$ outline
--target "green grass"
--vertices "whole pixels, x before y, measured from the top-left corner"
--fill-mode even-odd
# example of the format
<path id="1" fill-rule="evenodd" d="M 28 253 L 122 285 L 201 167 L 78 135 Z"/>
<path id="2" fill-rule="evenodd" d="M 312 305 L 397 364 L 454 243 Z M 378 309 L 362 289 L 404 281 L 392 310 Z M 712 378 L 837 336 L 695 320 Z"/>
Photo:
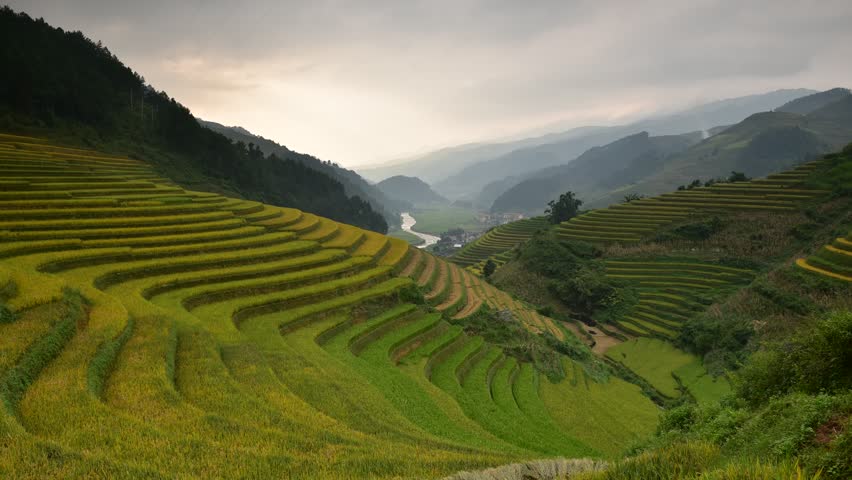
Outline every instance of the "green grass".
<path id="1" fill-rule="evenodd" d="M 671 344 L 658 339 L 642 337 L 622 343 L 608 350 L 606 356 L 619 362 L 647 381 L 662 394 L 670 398 L 675 398 L 681 395 L 676 375 L 686 389 L 700 401 L 708 401 L 717 400 L 731 389 L 724 379 L 711 379 L 704 369 L 699 358 L 679 350 Z"/>
<path id="2" fill-rule="evenodd" d="M 566 381 L 557 383 L 541 380 L 540 392 L 542 400 L 556 423 L 567 432 L 609 457 L 614 457 L 621 453 L 625 446 L 642 439 L 654 430 L 660 410 L 636 386 L 614 377 L 602 382 L 597 382 L 587 377 L 581 365 L 569 360 L 563 360 L 563 367 L 567 373 Z"/>
<path id="3" fill-rule="evenodd" d="M 434 209 L 422 209 L 411 213 L 416 221 L 413 230 L 420 232 L 438 236 L 442 233 L 452 229 L 461 228 L 467 231 L 479 231 L 485 228 L 477 220 L 475 211 L 465 208 L 448 206 Z"/>

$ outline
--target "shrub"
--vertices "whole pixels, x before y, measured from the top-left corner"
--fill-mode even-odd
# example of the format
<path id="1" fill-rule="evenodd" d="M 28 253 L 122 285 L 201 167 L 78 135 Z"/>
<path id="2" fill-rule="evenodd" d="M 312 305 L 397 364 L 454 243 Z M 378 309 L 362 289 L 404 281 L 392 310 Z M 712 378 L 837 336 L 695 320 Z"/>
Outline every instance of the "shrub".
<path id="1" fill-rule="evenodd" d="M 489 278 L 494 272 L 496 269 L 496 265 L 490 257 L 485 263 L 482 270 L 483 275 L 485 278 Z"/>
<path id="2" fill-rule="evenodd" d="M 426 301 L 421 290 L 413 283 L 404 286 L 397 291 L 397 296 L 400 302 L 405 303 L 411 303 L 417 305 L 425 305 Z"/>
<path id="3" fill-rule="evenodd" d="M 722 229 L 723 223 L 719 217 L 715 216 L 709 219 L 702 221 L 679 226 L 673 229 L 672 233 L 675 237 L 690 240 L 706 240 Z"/>
<path id="4" fill-rule="evenodd" d="M 828 314 L 816 323 L 811 330 L 802 329 L 786 341 L 767 344 L 764 348 L 752 355 L 750 361 L 735 377 L 736 394 L 752 405 L 757 405 L 774 396 L 793 391 L 799 391 L 807 393 L 836 392 L 852 388 L 852 351 L 849 347 L 852 343 L 852 312 L 845 311 Z"/>
<path id="5" fill-rule="evenodd" d="M 4 305 L 0 304 L 0 324 L 12 323 L 16 320 L 16 315 L 9 308 Z"/>

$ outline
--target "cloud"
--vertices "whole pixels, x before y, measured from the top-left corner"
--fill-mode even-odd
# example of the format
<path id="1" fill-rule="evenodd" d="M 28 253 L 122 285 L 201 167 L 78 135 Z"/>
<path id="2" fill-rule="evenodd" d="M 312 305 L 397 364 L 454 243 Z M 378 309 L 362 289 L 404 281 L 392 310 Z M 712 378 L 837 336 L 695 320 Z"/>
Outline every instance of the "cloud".
<path id="1" fill-rule="evenodd" d="M 706 100 L 760 92 L 776 88 L 847 86 L 852 67 L 847 61 L 852 43 L 852 5 L 846 0 L 806 1 L 766 0 L 751 2 L 712 0 L 690 1 L 559 1 L 519 2 L 512 0 L 331 1 L 293 2 L 159 1 L 31 0 L 10 5 L 67 29 L 80 29 L 93 39 L 100 40 L 159 89 L 164 89 L 200 115 L 227 124 L 238 124 L 289 146 L 349 165 L 370 164 L 430 147 L 506 136 L 556 122 L 605 123 Z"/>

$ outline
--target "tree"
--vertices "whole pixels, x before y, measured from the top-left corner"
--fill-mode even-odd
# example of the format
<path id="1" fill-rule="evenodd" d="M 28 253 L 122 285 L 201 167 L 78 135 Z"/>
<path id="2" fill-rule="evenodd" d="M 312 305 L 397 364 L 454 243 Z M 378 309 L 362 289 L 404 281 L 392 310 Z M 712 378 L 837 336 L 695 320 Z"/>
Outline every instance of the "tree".
<path id="1" fill-rule="evenodd" d="M 632 193 L 625 195 L 623 198 L 623 203 L 630 203 L 630 202 L 644 198 L 644 195 L 636 193 Z"/>
<path id="2" fill-rule="evenodd" d="M 732 171 L 730 176 L 729 176 L 727 180 L 729 183 L 738 182 L 745 182 L 751 180 L 751 178 L 747 176 L 742 172 Z"/>
<path id="3" fill-rule="evenodd" d="M 573 192 L 569 191 L 560 195 L 558 201 L 551 200 L 548 204 L 549 208 L 545 210 L 545 214 L 547 214 L 551 223 L 556 224 L 566 221 L 577 215 L 579 208 L 582 204 L 581 200 L 575 198 Z"/>
<path id="4" fill-rule="evenodd" d="M 486 262 L 484 266 L 482 271 L 485 278 L 489 278 L 494 272 L 496 270 L 496 266 L 495 262 L 491 259 L 489 258 Z"/>

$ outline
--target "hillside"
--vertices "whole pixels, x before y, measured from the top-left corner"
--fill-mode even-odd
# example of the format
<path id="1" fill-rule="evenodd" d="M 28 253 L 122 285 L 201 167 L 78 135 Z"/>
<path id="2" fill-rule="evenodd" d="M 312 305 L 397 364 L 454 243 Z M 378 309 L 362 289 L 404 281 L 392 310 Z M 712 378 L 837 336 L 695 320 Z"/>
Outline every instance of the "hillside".
<path id="1" fill-rule="evenodd" d="M 827 152 L 841 148 L 852 140 L 852 94 L 805 115 L 785 112 L 767 112 L 755 114 L 669 159 L 665 166 L 642 179 L 618 189 L 608 195 L 586 199 L 589 206 L 603 206 L 619 201 L 625 194 L 633 193 L 652 195 L 672 190 L 695 179 L 704 181 L 728 175 L 732 171 L 742 172 L 751 177 L 761 176 L 788 168 L 793 165 Z"/>
<path id="2" fill-rule="evenodd" d="M 232 143 L 229 139 L 200 125 L 188 109 L 166 94 L 145 83 L 141 76 L 127 67 L 104 46 L 95 43 L 79 32 L 67 32 L 4 7 L 0 11 L 0 59 L 4 66 L 0 79 L 0 129 L 55 138 L 67 143 L 147 160 L 174 181 L 188 188 L 220 192 L 277 205 L 298 208 L 380 232 L 387 232 L 387 222 L 365 200 L 349 196 L 340 182 L 320 171 L 306 166 L 305 155 L 292 152 L 266 155 L 260 150 Z"/>
<path id="3" fill-rule="evenodd" d="M 542 213 L 548 202 L 566 191 L 573 191 L 580 198 L 593 198 L 603 192 L 609 192 L 616 187 L 632 183 L 663 167 L 670 157 L 701 141 L 701 132 L 679 135 L 651 137 L 647 132 L 641 132 L 600 147 L 591 148 L 566 165 L 547 168 L 531 174 L 529 179 L 522 181 L 508 189 L 496 198 L 491 208 L 494 212 L 515 211 L 536 214 Z"/>
<path id="4" fill-rule="evenodd" d="M 461 470 L 553 455 L 609 457 L 652 430 L 657 409 L 640 391 L 586 356 L 572 360 L 557 351 L 588 351 L 564 327 L 464 270 L 395 239 L 293 209 L 182 189 L 142 161 L 52 144 L 36 138 L 0 134 L 0 289 L 3 305 L 0 326 L 0 432 L 5 440 L 0 475 L 11 478 L 84 476 L 94 471 L 111 478 L 194 476 L 320 478 L 432 478 Z M 565 408 L 564 397 L 578 400 L 573 408 Z"/>
<path id="5" fill-rule="evenodd" d="M 734 124 L 757 112 L 768 111 L 792 100 L 815 92 L 809 89 L 778 90 L 779 91 L 724 100 L 701 105 L 672 114 L 649 118 L 632 124 L 590 129 L 578 129 L 579 134 L 566 139 L 557 139 L 544 143 L 516 149 L 503 155 L 474 163 L 438 182 L 432 182 L 438 192 L 452 198 L 461 196 L 473 198 L 488 184 L 509 177 L 524 178 L 533 172 L 551 166 L 567 164 L 585 151 L 643 131 L 648 131 L 652 136 L 676 135 L 694 131 L 707 131 L 716 126 Z"/>
<path id="6" fill-rule="evenodd" d="M 816 93 L 793 100 L 775 109 L 775 111 L 793 113 L 804 115 L 809 114 L 827 105 L 842 99 L 852 94 L 848 88 L 835 88 L 833 89 Z"/>
<path id="7" fill-rule="evenodd" d="M 715 472 L 705 478 L 818 478 L 848 478 L 852 471 L 849 461 L 852 414 L 849 340 L 852 336 L 852 318 L 849 301 L 852 296 L 852 248 L 849 240 L 852 227 L 852 147 L 761 179 L 689 189 L 584 213 L 547 232 L 541 232 L 490 257 L 501 262 L 491 279 L 495 285 L 537 306 L 556 319 L 575 318 L 575 330 L 610 361 L 633 372 L 668 405 L 655 435 L 634 450 L 642 454 L 619 461 L 604 473 L 583 475 L 579 478 L 668 478 L 686 467 L 695 472 Z"/>
<path id="8" fill-rule="evenodd" d="M 234 142 L 241 142 L 247 145 L 252 143 L 268 156 L 273 154 L 280 158 L 291 158 L 323 173 L 341 183 L 347 196 L 356 196 L 369 202 L 372 209 L 381 214 L 390 226 L 399 226 L 400 220 L 399 214 L 406 205 L 390 200 L 372 185 L 358 175 L 355 171 L 344 168 L 330 161 L 323 161 L 309 155 L 299 154 L 273 141 L 254 134 L 241 127 L 229 127 L 214 122 L 198 119 L 199 123 L 205 127 L 222 134 Z"/>
<path id="9" fill-rule="evenodd" d="M 388 197 L 399 203 L 406 204 L 411 206 L 437 204 L 447 203 L 448 201 L 433 191 L 429 185 L 416 177 L 410 177 L 399 175 L 393 177 L 387 178 L 376 184 L 376 188 Z"/>
<path id="10" fill-rule="evenodd" d="M 9 477 L 72 476 L 95 470 L 113 478 L 210 474 L 231 477 L 437 477 L 457 471 L 550 456 L 610 458 L 653 431 L 658 409 L 642 392 L 676 412 L 714 402 L 731 389 L 722 373 L 745 345 L 718 343 L 726 338 L 695 334 L 719 321 L 740 320 L 723 314 L 737 289 L 750 284 L 749 294 L 772 299 L 790 286 L 775 271 L 798 275 L 780 261 L 792 252 L 819 248 L 797 274 L 833 277 L 814 270 L 844 272 L 844 242 L 852 225 L 848 192 L 850 156 L 834 156 L 763 181 L 734 185 L 737 190 L 755 189 L 757 210 L 719 184 L 709 194 L 687 193 L 718 216 L 721 200 L 738 199 L 721 224 L 729 227 L 685 246 L 707 218 L 705 213 L 678 215 L 678 201 L 650 209 L 650 200 L 628 206 L 630 223 L 671 216 L 675 221 L 635 250 L 617 245 L 602 250 L 576 243 L 548 244 L 551 232 L 526 229 L 528 242 L 497 271 L 495 283 L 516 292 L 516 299 L 459 267 L 387 237 L 299 211 L 178 188 L 141 161 L 50 144 L 36 138 L 0 135 L 0 232 L 0 280 L 3 306 L 0 432 L 6 437 L 0 472 Z M 772 308 L 807 315 L 844 304 L 849 289 L 820 285 L 819 308 L 783 302 Z M 548 274 L 581 281 L 587 290 L 536 288 Z M 609 349 L 599 361 L 574 335 Z M 163 444 L 179 450 L 200 449 L 201 455 L 164 455 Z M 543 305 L 530 292 L 553 293 L 560 304 Z M 820 204 L 818 224 L 806 212 L 832 195 L 834 200 Z M 769 241 L 750 247 L 757 229 Z M 676 349 L 664 340 L 675 340 L 695 353 Z M 609 218 L 620 231 L 627 228 L 617 215 Z M 503 239 L 522 230 L 500 227 Z M 575 319 L 600 321 L 593 330 Z M 829 402 L 820 415 L 838 411 Z M 300 461 L 281 461 L 297 451 Z M 599 288 L 615 288 L 601 298 Z"/>

